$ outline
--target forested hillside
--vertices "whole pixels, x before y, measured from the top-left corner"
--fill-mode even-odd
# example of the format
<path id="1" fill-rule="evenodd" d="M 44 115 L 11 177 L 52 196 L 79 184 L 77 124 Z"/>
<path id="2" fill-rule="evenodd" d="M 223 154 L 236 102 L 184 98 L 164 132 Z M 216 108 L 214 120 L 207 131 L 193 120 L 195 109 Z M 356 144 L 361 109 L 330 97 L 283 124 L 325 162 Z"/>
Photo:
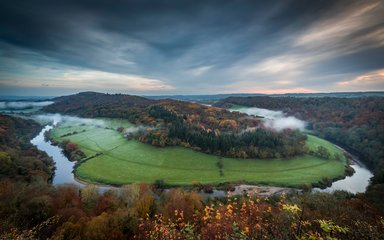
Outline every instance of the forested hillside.
<path id="1" fill-rule="evenodd" d="M 288 130 L 279 132 L 264 128 L 259 119 L 248 115 L 214 107 L 193 103 L 168 99 L 162 100 L 150 100 L 140 97 L 117 94 L 113 95 L 88 92 L 54 99 L 55 103 L 42 109 L 47 112 L 77 115 L 83 117 L 99 117 L 122 118 L 126 119 L 138 126 L 144 126 L 141 130 L 127 135 L 143 142 L 157 146 L 173 146 L 178 145 L 213 154 L 224 156 L 246 158 L 269 158 L 292 157 L 306 152 L 305 145 L 306 136 L 298 131 Z M 122 133 L 125 129 L 119 129 Z"/>
<path id="2" fill-rule="evenodd" d="M 34 121 L 19 118 L 15 118 L 5 115 L 0 114 L 0 179 L 11 179 L 17 181 L 24 181 L 31 182 L 36 180 L 40 180 L 46 182 L 50 179 L 53 172 L 53 162 L 45 153 L 40 151 L 30 143 L 31 138 L 35 136 L 42 127 Z"/>
<path id="3" fill-rule="evenodd" d="M 44 108 L 44 111 L 49 112 L 59 112 L 63 114 L 74 115 L 85 117 L 107 117 L 130 118 L 133 120 L 132 116 L 140 112 L 140 109 L 145 108 L 156 101 L 137 96 L 118 94 L 105 94 L 93 92 L 83 92 L 83 93 L 67 96 L 59 97 L 52 99 L 55 103 Z"/>
<path id="4" fill-rule="evenodd" d="M 25 227 L 33 226 L 42 220 L 39 216 L 35 216 L 36 211 L 41 211 L 40 206 L 46 202 L 45 196 L 39 196 L 40 190 L 45 188 L 49 183 L 54 172 L 54 164 L 51 158 L 44 152 L 40 151 L 29 142 L 41 130 L 41 126 L 34 121 L 0 114 L 0 239 L 16 239 L 10 236 L 4 237 L 3 233 L 10 230 L 14 227 L 24 226 Z M 33 191 L 33 196 L 27 193 Z M 34 186 L 32 190 L 29 186 Z"/>

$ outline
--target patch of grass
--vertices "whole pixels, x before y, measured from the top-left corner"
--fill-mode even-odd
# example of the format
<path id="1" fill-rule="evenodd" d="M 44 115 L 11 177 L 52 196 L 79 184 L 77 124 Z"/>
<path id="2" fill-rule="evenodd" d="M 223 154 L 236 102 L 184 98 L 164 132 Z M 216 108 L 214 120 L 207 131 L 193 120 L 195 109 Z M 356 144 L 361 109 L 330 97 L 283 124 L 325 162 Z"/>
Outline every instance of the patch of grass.
<path id="1" fill-rule="evenodd" d="M 90 124 L 83 125 L 65 122 L 52 130 L 51 137 L 59 141 L 67 139 L 78 144 L 81 150 L 88 156 L 92 156 L 98 153 L 103 153 L 79 165 L 75 171 L 75 175 L 83 180 L 100 183 L 118 185 L 136 182 L 143 182 L 152 183 L 160 179 L 164 180 L 166 184 L 179 185 L 189 185 L 194 182 L 218 184 L 224 182 L 244 181 L 251 183 L 261 183 L 270 185 L 289 186 L 298 186 L 310 183 L 315 183 L 324 178 L 332 179 L 344 175 L 346 160 L 339 161 L 332 159 L 326 160 L 308 155 L 287 159 L 268 160 L 221 158 L 222 168 L 221 175 L 217 164 L 219 157 L 194 151 L 188 148 L 176 147 L 159 148 L 133 140 L 127 140 L 119 133 L 115 129 L 123 124 L 127 127 L 132 126 L 123 120 L 119 121 L 104 119 L 105 126 L 97 126 Z M 338 152 L 342 155 L 342 151 L 327 141 L 308 134 L 307 146 L 312 149 L 316 149 L 320 144 L 333 153 Z M 78 133 L 63 137 L 59 137 L 72 132 Z"/>
<path id="2" fill-rule="evenodd" d="M 330 142 L 326 140 L 319 138 L 313 135 L 307 134 L 308 139 L 306 143 L 309 148 L 313 150 L 315 150 L 320 146 L 322 146 L 326 148 L 331 155 L 332 158 L 335 154 L 339 154 L 343 155 L 343 153 L 340 148 L 339 148 Z"/>

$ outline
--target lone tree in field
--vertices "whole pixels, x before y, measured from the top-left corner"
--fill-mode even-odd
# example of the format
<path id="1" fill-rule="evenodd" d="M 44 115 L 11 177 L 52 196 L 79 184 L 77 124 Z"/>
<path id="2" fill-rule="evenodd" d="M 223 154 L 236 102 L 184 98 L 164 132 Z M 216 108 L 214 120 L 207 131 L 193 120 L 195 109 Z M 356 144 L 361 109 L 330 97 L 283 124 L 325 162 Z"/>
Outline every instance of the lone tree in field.
<path id="1" fill-rule="evenodd" d="M 325 159 L 329 159 L 331 154 L 329 152 L 326 148 L 322 146 L 318 146 L 317 151 L 316 150 L 315 155 L 321 158 Z"/>

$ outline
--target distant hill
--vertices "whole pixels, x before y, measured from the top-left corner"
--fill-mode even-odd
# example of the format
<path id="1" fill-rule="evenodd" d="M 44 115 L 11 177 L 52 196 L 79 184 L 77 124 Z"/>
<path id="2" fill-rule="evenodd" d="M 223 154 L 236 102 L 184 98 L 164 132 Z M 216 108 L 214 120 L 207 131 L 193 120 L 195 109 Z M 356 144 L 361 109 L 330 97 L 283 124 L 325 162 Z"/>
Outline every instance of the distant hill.
<path id="1" fill-rule="evenodd" d="M 213 104 L 219 100 L 231 97 L 254 97 L 258 96 L 281 97 L 295 97 L 299 98 L 318 97 L 335 97 L 349 98 L 372 97 L 376 96 L 380 97 L 384 97 L 384 92 L 336 92 L 332 93 L 298 93 L 276 94 L 270 94 L 248 93 L 243 93 L 221 94 L 215 94 L 209 95 L 211 94 L 199 95 L 175 95 L 153 96 L 146 96 L 147 98 L 156 100 L 170 98 L 168 99 L 173 99 L 185 101 L 189 101 L 209 104 Z"/>
<path id="2" fill-rule="evenodd" d="M 108 117 L 110 112 L 116 113 L 118 112 L 122 112 L 122 114 L 126 112 L 130 113 L 134 108 L 143 108 L 155 103 L 155 101 L 142 97 L 130 95 L 118 94 L 106 94 L 94 92 L 84 92 L 76 94 L 67 96 L 58 97 L 51 99 L 55 103 L 44 108 L 43 111 L 48 112 L 58 112 L 64 114 L 76 115 L 84 117 L 103 116 Z"/>
<path id="3" fill-rule="evenodd" d="M 277 97 L 289 97 L 306 98 L 310 97 L 314 98 L 319 97 L 326 97 L 347 98 L 352 98 L 373 97 L 384 97 L 384 92 L 378 92 L 340 92 L 320 93 L 297 93 L 277 94 L 271 94 L 266 96 Z"/>
<path id="4" fill-rule="evenodd" d="M 210 94 L 204 95 L 174 95 L 154 96 L 147 96 L 148 98 L 157 100 L 164 99 L 172 99 L 186 101 L 203 103 L 210 104 L 215 102 L 218 100 L 230 97 L 238 97 L 259 96 L 267 96 L 264 94 L 252 94 L 240 93 L 238 94 L 218 94 L 208 95 Z"/>

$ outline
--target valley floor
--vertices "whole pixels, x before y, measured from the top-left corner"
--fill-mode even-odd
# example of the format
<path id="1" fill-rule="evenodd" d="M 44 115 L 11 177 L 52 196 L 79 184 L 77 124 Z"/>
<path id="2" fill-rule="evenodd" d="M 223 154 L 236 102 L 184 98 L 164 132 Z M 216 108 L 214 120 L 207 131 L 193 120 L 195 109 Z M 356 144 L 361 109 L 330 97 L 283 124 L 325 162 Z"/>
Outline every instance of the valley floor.
<path id="1" fill-rule="evenodd" d="M 91 122 L 81 123 L 70 121 L 64 121 L 52 130 L 51 137 L 59 142 L 66 138 L 77 144 L 87 157 L 96 156 L 79 164 L 75 171 L 76 177 L 84 181 L 105 184 L 120 185 L 138 182 L 152 183 L 157 180 L 164 180 L 165 183 L 173 185 L 190 185 L 194 183 L 207 183 L 216 184 L 224 182 L 231 182 L 242 181 L 257 184 L 280 186 L 295 187 L 318 182 L 325 178 L 334 179 L 343 176 L 345 171 L 346 160 L 339 161 L 332 159 L 327 160 L 308 155 L 300 156 L 289 159 L 278 159 L 272 160 L 224 158 L 195 151 L 181 147 L 171 147 L 159 148 L 133 140 L 128 140 L 115 130 L 121 126 L 127 127 L 131 126 L 127 121 L 112 119 L 103 119 L 103 125 L 95 124 Z M 311 149 L 315 149 L 320 145 L 324 146 L 332 154 L 338 152 L 342 154 L 341 150 L 329 142 L 308 134 L 307 146 Z M 220 172 L 217 162 L 221 161 L 223 166 Z"/>

